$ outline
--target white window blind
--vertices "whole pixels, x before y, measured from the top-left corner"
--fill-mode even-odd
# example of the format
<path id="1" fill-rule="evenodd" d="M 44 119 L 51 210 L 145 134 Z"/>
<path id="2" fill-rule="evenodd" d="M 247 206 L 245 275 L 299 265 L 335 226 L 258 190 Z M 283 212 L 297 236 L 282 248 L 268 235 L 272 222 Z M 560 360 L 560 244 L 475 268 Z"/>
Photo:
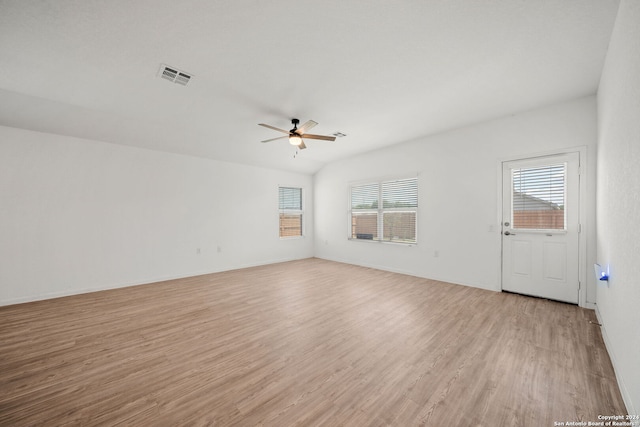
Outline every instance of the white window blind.
<path id="1" fill-rule="evenodd" d="M 528 229 L 565 229 L 565 202 L 566 164 L 558 164 L 539 167 L 512 169 L 512 220 L 513 228 Z"/>
<path id="2" fill-rule="evenodd" d="M 351 192 L 351 238 L 357 239 L 378 240 L 378 204 L 380 189 L 380 183 L 372 183 L 364 185 L 352 187 Z"/>
<path id="3" fill-rule="evenodd" d="M 350 212 L 351 228 L 351 239 L 357 239 L 404 243 L 416 243 L 417 215 L 418 202 L 417 191 L 417 177 L 399 180 L 375 182 L 351 187 L 351 208 Z"/>
<path id="4" fill-rule="evenodd" d="M 302 189 L 293 187 L 279 187 L 279 237 L 291 237 L 302 236 L 303 213 L 302 196 Z"/>

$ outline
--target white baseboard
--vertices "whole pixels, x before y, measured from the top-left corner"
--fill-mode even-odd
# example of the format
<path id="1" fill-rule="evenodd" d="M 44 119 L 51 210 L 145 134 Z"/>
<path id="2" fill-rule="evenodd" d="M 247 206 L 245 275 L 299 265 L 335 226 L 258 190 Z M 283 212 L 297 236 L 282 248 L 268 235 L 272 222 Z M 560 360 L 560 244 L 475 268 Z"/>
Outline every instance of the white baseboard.
<path id="1" fill-rule="evenodd" d="M 623 400 L 627 410 L 627 414 L 639 414 L 634 407 L 631 399 L 622 377 L 620 376 L 615 354 L 613 350 L 613 347 L 606 331 L 606 326 L 600 314 L 596 303 L 595 308 L 597 319 L 601 326 L 601 331 L 605 346 L 609 355 Z M 637 421 L 632 425 L 636 426 L 640 426 L 640 422 Z"/>
<path id="2" fill-rule="evenodd" d="M 359 262 L 341 259 L 322 256 L 316 254 L 315 257 L 319 259 L 336 262 L 354 265 L 369 268 L 416 277 L 442 282 L 481 289 L 497 292 L 501 292 L 501 289 L 498 289 L 475 283 L 464 283 L 446 278 L 431 276 L 427 277 L 422 275 L 417 274 L 414 272 L 381 265 Z"/>
<path id="3" fill-rule="evenodd" d="M 130 281 L 92 288 L 74 289 L 63 290 L 35 295 L 31 295 L 3 300 L 0 300 L 0 306 L 5 306 L 58 298 L 69 296 L 122 288 L 172 280 L 185 278 L 234 270 L 284 262 L 293 261 L 305 258 L 289 258 L 285 259 L 276 259 L 244 264 L 232 265 L 222 269 L 197 271 L 176 275 L 152 277 L 134 281 Z"/>

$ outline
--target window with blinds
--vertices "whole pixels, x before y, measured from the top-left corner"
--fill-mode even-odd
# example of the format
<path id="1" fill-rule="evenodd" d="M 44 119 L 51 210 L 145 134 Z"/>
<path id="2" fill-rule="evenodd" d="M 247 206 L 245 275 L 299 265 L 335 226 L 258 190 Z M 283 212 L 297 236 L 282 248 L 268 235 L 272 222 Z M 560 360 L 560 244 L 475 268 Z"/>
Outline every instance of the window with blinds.
<path id="1" fill-rule="evenodd" d="M 539 167 L 512 169 L 512 220 L 513 228 L 526 229 L 565 229 L 565 204 L 566 164 L 558 164 Z"/>
<path id="2" fill-rule="evenodd" d="M 382 181 L 360 185 L 351 186 L 351 206 L 350 213 L 351 239 L 371 240 L 385 242 L 408 243 L 412 244 L 416 243 L 418 197 L 417 192 L 417 178 L 388 181 Z"/>
<path id="3" fill-rule="evenodd" d="M 279 187 L 279 235 L 281 238 L 292 237 L 299 237 L 303 235 L 303 215 L 302 188 L 288 187 Z"/>

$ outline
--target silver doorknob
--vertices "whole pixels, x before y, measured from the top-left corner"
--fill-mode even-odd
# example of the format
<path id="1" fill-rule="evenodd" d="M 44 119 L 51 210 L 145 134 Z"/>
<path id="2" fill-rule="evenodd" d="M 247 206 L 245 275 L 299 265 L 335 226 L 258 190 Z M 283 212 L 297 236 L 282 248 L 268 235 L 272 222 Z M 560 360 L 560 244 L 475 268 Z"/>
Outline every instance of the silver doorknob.
<path id="1" fill-rule="evenodd" d="M 504 232 L 504 235 L 508 235 L 506 236 L 511 235 L 513 234 L 511 232 L 507 230 L 507 231 Z M 513 235 L 515 235 L 514 233 Z"/>

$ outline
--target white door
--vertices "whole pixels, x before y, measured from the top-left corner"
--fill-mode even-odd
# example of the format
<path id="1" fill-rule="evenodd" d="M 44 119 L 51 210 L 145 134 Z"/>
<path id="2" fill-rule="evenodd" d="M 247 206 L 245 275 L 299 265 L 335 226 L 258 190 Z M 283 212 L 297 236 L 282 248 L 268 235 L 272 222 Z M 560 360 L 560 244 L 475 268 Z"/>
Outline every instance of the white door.
<path id="1" fill-rule="evenodd" d="M 579 211 L 579 152 L 514 161 L 503 163 L 502 267 L 502 290 L 578 304 L 579 289 Z"/>

